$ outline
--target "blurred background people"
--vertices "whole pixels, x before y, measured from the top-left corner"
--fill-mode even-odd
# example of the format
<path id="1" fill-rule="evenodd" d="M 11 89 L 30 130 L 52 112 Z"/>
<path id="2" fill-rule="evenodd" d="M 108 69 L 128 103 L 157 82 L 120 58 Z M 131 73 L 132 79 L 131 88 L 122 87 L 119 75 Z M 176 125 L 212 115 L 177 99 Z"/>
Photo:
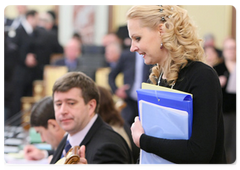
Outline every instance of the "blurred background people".
<path id="1" fill-rule="evenodd" d="M 132 152 L 134 161 L 136 164 L 139 157 L 140 149 L 133 143 L 130 127 L 127 122 L 126 124 L 125 122 L 121 116 L 120 112 L 117 107 L 116 109 L 116 105 L 114 102 L 113 97 L 110 91 L 104 87 L 98 86 L 98 87 L 100 94 L 100 105 L 98 114 L 102 117 L 103 121 L 104 121 L 110 125 L 113 129 L 115 131 L 121 135 L 124 138 Z"/>
<path id="2" fill-rule="evenodd" d="M 20 26 L 16 29 L 16 34 L 8 40 L 17 46 L 17 52 L 16 56 L 15 65 L 16 65 L 13 71 L 13 75 L 12 80 L 13 86 L 12 90 L 14 95 L 12 96 L 11 113 L 6 117 L 8 118 L 16 114 L 20 111 L 20 98 L 23 96 L 28 96 L 32 95 L 32 82 L 36 79 L 37 69 L 38 62 L 37 62 L 35 50 L 36 33 L 36 29 L 38 21 L 38 12 L 34 10 L 31 10 L 27 12 L 26 16 L 26 20 L 24 20 Z"/>
<path id="3" fill-rule="evenodd" d="M 235 39 L 229 37 L 224 40 L 223 45 L 223 58 L 224 58 L 223 62 L 215 66 L 214 69 L 217 71 L 222 89 L 223 99 L 223 116 L 224 120 L 225 136 L 225 143 L 227 162 L 231 163 L 235 162 L 236 158 L 236 88 L 236 54 L 236 43 Z M 231 88 L 228 90 L 229 86 Z"/>
<path id="4" fill-rule="evenodd" d="M 59 44 L 58 37 L 58 27 L 56 25 L 56 20 L 55 22 L 56 17 L 54 12 L 52 11 L 47 11 L 45 12 L 41 12 L 39 15 L 39 19 L 38 26 L 43 28 L 47 31 L 49 38 L 48 40 L 51 42 L 45 42 L 48 43 L 54 44 L 50 47 L 52 47 L 52 53 L 56 54 L 63 53 L 63 47 Z"/>
<path id="5" fill-rule="evenodd" d="M 103 36 L 102 40 L 102 44 L 105 48 L 108 44 L 115 43 L 121 43 L 121 42 L 116 33 L 112 32 L 108 33 L 107 34 Z"/>
<path id="6" fill-rule="evenodd" d="M 124 26 L 119 26 L 117 31 L 116 32 L 116 33 L 118 37 L 121 41 L 122 47 L 124 49 L 130 49 L 131 43 L 131 39 L 129 37 L 127 26 L 128 25 L 122 25 Z"/>
<path id="7" fill-rule="evenodd" d="M 9 20 L 7 24 L 6 22 L 5 28 L 8 32 L 9 30 L 9 36 L 11 37 L 15 35 L 15 31 L 24 21 L 25 19 L 26 21 L 26 14 L 28 10 L 27 6 L 25 5 L 18 5 L 16 6 L 17 12 L 18 14 L 16 18 L 14 18 L 10 23 Z"/>
<path id="8" fill-rule="evenodd" d="M 57 60 L 53 63 L 53 65 L 60 66 L 67 66 L 69 72 L 70 71 L 76 71 L 80 65 L 80 63 L 79 59 L 81 55 L 81 46 L 80 41 L 74 38 L 71 38 L 67 43 L 64 48 L 64 55 L 61 59 Z"/>
<path id="9" fill-rule="evenodd" d="M 44 66 L 50 63 L 50 55 L 58 51 L 59 45 L 58 40 L 53 38 L 50 33 L 43 28 L 38 26 L 39 20 L 39 13 L 35 10 L 29 10 L 26 14 L 26 19 L 22 23 L 16 30 L 16 35 L 12 37 L 8 37 L 9 41 L 17 46 L 17 51 L 15 63 L 16 63 L 13 72 L 12 82 L 14 86 L 12 90 L 14 95 L 12 96 L 11 113 L 9 116 L 10 117 L 18 113 L 21 109 L 20 104 L 20 100 L 22 96 L 32 96 L 33 87 L 33 80 L 43 80 L 43 74 Z"/>
<path id="10" fill-rule="evenodd" d="M 114 43 L 111 43 L 107 45 L 106 44 L 105 51 L 105 58 L 110 67 L 110 68 L 114 68 L 116 65 L 120 57 L 122 51 L 121 44 L 116 42 L 112 42 Z"/>
<path id="11" fill-rule="evenodd" d="M 25 159 L 30 160 L 40 160 L 46 158 L 54 153 L 64 136 L 66 132 L 59 126 L 55 119 L 55 114 L 53 105 L 53 101 L 51 96 L 49 96 L 42 99 L 34 105 L 31 111 L 31 116 L 30 121 L 31 125 L 36 131 L 36 132 L 40 134 L 42 142 L 45 142 L 51 145 L 52 149 L 52 150 L 48 151 L 44 150 L 41 150 L 37 148 L 33 145 L 28 145 L 24 147 L 24 155 Z"/>
<path id="12" fill-rule="evenodd" d="M 218 55 L 214 47 L 212 46 L 206 46 L 205 48 L 204 46 L 204 50 L 206 57 L 206 62 L 209 66 L 213 67 L 222 62 L 222 58 L 218 57 Z"/>
<path id="13" fill-rule="evenodd" d="M 80 46 L 82 46 L 82 42 L 83 44 L 82 39 L 82 38 L 80 34 L 76 32 L 74 32 L 72 36 L 72 38 L 78 40 L 80 42 Z"/>
<path id="14" fill-rule="evenodd" d="M 50 30 L 55 32 L 58 33 L 58 28 L 57 28 L 55 19 L 56 19 L 55 13 L 52 11 L 48 11 L 40 13 L 39 20 L 40 18 L 39 25 L 40 26 L 41 26 L 45 28 L 45 29 L 50 31 Z"/>
<path id="15" fill-rule="evenodd" d="M 216 51 L 219 58 L 223 57 L 222 56 L 222 50 L 217 48 L 215 42 L 215 38 L 213 34 L 212 33 L 208 33 L 204 35 L 203 40 L 204 41 L 203 44 L 204 42 L 203 47 L 205 48 L 209 46 L 214 47 L 215 51 Z"/>
<path id="16" fill-rule="evenodd" d="M 4 32 L 4 117 L 5 123 L 8 118 L 11 117 L 11 102 L 13 94 L 13 88 L 12 79 L 13 73 L 15 66 L 16 63 L 13 61 L 16 61 L 17 53 L 17 45 L 11 42 L 7 37 L 8 36 L 7 33 L 9 32 Z"/>
<path id="17" fill-rule="evenodd" d="M 48 10 L 47 13 L 48 14 L 53 18 L 53 22 L 50 27 L 51 29 L 52 30 L 57 32 L 58 34 L 58 29 L 57 20 L 56 13 L 52 10 Z"/>
<path id="18" fill-rule="evenodd" d="M 138 115 L 137 95 L 136 90 L 141 88 L 141 84 L 142 82 L 146 82 L 148 80 L 151 67 L 153 66 L 149 65 L 146 65 L 141 55 L 140 55 L 136 52 L 131 52 L 128 50 L 124 50 L 121 54 L 121 55 L 115 67 L 113 68 L 109 74 L 108 81 L 111 88 L 113 94 L 122 99 L 127 103 L 126 107 L 122 110 L 121 114 L 124 120 L 130 125 L 134 122 L 134 117 Z M 122 86 L 121 87 L 117 87 L 115 79 L 119 73 L 123 73 L 124 81 Z"/>

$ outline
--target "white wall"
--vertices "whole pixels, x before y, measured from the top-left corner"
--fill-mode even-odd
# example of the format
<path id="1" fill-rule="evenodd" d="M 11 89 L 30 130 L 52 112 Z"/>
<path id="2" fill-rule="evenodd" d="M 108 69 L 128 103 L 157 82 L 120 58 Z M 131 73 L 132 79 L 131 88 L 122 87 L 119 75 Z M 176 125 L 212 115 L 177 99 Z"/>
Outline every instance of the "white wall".
<path id="1" fill-rule="evenodd" d="M 191 17 L 192 17 L 196 24 L 197 24 L 200 37 L 202 37 L 206 34 L 208 33 L 212 33 L 215 37 L 216 46 L 219 48 L 222 48 L 222 43 L 225 38 L 230 35 L 231 35 L 232 21 L 231 15 L 232 13 L 232 6 L 228 5 L 183 5 L 183 8 L 187 10 L 190 16 Z"/>
<path id="2" fill-rule="evenodd" d="M 59 43 L 63 46 L 65 45 L 68 40 L 72 37 L 73 33 L 72 19 L 73 15 L 73 6 L 69 5 L 60 5 L 59 8 L 59 24 L 58 29 Z"/>
<path id="3" fill-rule="evenodd" d="M 95 38 L 94 40 L 95 44 L 100 45 L 102 40 L 102 38 L 106 33 L 107 35 L 108 29 L 108 14 L 109 10 L 108 9 L 108 5 L 100 5 L 96 7 L 95 22 Z"/>

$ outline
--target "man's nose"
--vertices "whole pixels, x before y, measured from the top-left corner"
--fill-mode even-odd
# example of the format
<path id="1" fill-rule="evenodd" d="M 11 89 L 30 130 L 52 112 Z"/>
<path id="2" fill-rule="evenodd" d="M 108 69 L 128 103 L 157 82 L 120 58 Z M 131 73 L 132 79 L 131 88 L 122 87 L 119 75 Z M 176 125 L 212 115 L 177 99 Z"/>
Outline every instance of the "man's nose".
<path id="1" fill-rule="evenodd" d="M 67 104 L 63 103 L 61 105 L 60 112 L 61 114 L 65 114 L 67 111 Z"/>

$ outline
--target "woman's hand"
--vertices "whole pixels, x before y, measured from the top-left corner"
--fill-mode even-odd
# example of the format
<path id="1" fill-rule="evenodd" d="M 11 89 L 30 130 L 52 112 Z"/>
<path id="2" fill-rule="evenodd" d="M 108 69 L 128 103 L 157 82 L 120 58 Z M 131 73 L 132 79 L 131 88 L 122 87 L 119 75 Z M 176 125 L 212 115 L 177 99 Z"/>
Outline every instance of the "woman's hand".
<path id="1" fill-rule="evenodd" d="M 144 130 L 142 126 L 138 116 L 136 118 L 135 116 L 134 122 L 131 127 L 132 135 L 133 140 L 136 145 L 136 146 L 140 148 L 140 138 L 141 136 L 144 132 Z"/>

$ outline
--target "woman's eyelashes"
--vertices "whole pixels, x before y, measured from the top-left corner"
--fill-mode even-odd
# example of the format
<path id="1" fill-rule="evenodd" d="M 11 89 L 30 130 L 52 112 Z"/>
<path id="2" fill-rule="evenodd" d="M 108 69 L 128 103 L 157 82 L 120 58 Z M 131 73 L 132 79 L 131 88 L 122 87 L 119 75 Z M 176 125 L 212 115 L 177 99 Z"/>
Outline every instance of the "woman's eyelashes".
<path id="1" fill-rule="evenodd" d="M 142 37 L 137 37 L 135 38 L 137 42 L 139 42 L 141 38 Z"/>

